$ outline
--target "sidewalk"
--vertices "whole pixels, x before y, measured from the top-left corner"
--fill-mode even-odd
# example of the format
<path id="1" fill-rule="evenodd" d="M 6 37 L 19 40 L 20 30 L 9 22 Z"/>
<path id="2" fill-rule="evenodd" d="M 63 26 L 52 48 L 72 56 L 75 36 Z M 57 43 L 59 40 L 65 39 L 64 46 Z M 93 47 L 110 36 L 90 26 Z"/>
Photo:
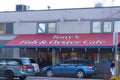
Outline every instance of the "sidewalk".
<path id="1" fill-rule="evenodd" d="M 105 80 L 109 80 L 109 79 L 111 75 L 107 73 L 106 74 L 104 73 L 100 73 L 91 77 L 94 79 Z"/>

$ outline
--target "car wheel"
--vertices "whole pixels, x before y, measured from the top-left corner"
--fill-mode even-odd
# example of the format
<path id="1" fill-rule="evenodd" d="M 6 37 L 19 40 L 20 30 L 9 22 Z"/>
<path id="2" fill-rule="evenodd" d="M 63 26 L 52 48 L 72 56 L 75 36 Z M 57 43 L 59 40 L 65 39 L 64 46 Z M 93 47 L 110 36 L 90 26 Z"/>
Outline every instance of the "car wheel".
<path id="1" fill-rule="evenodd" d="M 4 75 L 6 79 L 7 80 L 13 80 L 14 76 L 13 72 L 9 70 L 7 71 L 5 71 Z"/>
<path id="2" fill-rule="evenodd" d="M 46 75 L 48 77 L 52 77 L 53 75 L 53 71 L 51 70 L 47 70 Z"/>
<path id="3" fill-rule="evenodd" d="M 84 71 L 80 70 L 78 72 L 77 70 L 76 76 L 79 78 L 83 78 L 85 76 Z"/>

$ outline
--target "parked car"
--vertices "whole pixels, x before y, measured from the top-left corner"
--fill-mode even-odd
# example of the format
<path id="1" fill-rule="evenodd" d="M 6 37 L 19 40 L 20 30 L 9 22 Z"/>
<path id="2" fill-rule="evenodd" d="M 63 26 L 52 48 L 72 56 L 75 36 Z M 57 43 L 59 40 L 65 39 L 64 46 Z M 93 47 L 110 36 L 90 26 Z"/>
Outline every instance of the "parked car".
<path id="1" fill-rule="evenodd" d="M 97 73 L 97 69 L 96 68 L 89 60 L 83 59 L 67 59 L 69 60 L 65 60 L 60 63 L 55 65 L 49 66 L 44 67 L 41 71 L 41 75 L 47 76 L 50 77 L 57 75 L 72 75 L 73 76 L 74 75 L 79 78 L 87 77 L 91 77 L 93 75 Z"/>
<path id="2" fill-rule="evenodd" d="M 38 64 L 35 60 L 36 59 L 26 57 L 22 57 L 22 59 L 28 59 L 33 66 L 36 74 L 39 74 L 40 72 L 40 70 Z"/>
<path id="3" fill-rule="evenodd" d="M 31 76 L 35 75 L 34 67 L 32 65 L 28 60 L 29 59 L 15 58 L 0 58 L 0 75 L 1 77 L 5 77 L 6 79 L 7 80 L 13 80 L 14 77 L 18 77 L 21 79 L 19 80 L 24 80 L 27 76 Z"/>

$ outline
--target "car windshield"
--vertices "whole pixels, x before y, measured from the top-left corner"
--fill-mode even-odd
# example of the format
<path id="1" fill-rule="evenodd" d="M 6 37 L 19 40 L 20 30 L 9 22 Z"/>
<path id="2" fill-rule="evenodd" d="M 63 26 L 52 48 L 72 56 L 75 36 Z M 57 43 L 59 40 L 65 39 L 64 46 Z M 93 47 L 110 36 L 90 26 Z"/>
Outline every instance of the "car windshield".
<path id="1" fill-rule="evenodd" d="M 30 61 L 26 59 L 21 59 L 22 64 L 25 65 L 31 65 Z"/>

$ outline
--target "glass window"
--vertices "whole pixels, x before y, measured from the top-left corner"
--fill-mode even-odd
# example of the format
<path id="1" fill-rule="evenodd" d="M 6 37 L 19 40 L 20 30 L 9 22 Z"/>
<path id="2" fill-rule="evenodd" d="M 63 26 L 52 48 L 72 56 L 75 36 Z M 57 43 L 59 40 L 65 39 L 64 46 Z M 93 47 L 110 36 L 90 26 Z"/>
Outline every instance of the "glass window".
<path id="1" fill-rule="evenodd" d="M 0 34 L 3 34 L 4 30 L 4 24 L 0 23 Z"/>
<path id="2" fill-rule="evenodd" d="M 7 60 L 7 65 L 19 65 L 19 62 L 16 60 Z"/>
<path id="3" fill-rule="evenodd" d="M 0 34 L 13 34 L 13 23 L 0 23 Z"/>
<path id="4" fill-rule="evenodd" d="M 113 58 L 114 54 L 110 53 L 105 52 L 107 53 L 102 53 L 101 56 L 101 62 L 104 63 L 112 61 L 114 58 L 114 56 Z"/>
<path id="5" fill-rule="evenodd" d="M 13 23 L 6 23 L 6 34 L 13 34 Z"/>
<path id="6" fill-rule="evenodd" d="M 45 28 L 46 30 L 45 23 L 39 23 L 38 29 L 38 33 L 45 33 Z"/>
<path id="7" fill-rule="evenodd" d="M 26 59 L 21 59 L 22 64 L 25 65 L 31 65 L 30 61 Z"/>
<path id="8" fill-rule="evenodd" d="M 71 60 L 70 63 L 72 65 L 77 65 L 79 63 L 75 60 Z"/>
<path id="9" fill-rule="evenodd" d="M 54 23 L 48 23 L 48 33 L 55 33 L 56 29 L 56 24 Z"/>
<path id="10" fill-rule="evenodd" d="M 95 22 L 93 22 L 92 25 L 92 32 L 95 33 L 100 33 L 101 31 L 101 22 L 97 21 Z"/>
<path id="11" fill-rule="evenodd" d="M 69 61 L 64 61 L 59 65 L 69 65 Z"/>
<path id="12" fill-rule="evenodd" d="M 112 23 L 110 22 L 104 22 L 103 25 L 103 32 L 112 32 Z"/>
<path id="13" fill-rule="evenodd" d="M 1 59 L 0 61 L 0 65 L 6 65 L 6 60 Z"/>
<path id="14" fill-rule="evenodd" d="M 35 63 L 37 62 L 33 59 L 29 59 L 31 63 Z"/>
<path id="15" fill-rule="evenodd" d="M 38 23 L 38 28 L 37 32 L 40 33 L 56 33 L 56 23 Z"/>
<path id="16" fill-rule="evenodd" d="M 120 32 L 120 21 L 115 21 L 114 24 L 114 32 Z"/>

